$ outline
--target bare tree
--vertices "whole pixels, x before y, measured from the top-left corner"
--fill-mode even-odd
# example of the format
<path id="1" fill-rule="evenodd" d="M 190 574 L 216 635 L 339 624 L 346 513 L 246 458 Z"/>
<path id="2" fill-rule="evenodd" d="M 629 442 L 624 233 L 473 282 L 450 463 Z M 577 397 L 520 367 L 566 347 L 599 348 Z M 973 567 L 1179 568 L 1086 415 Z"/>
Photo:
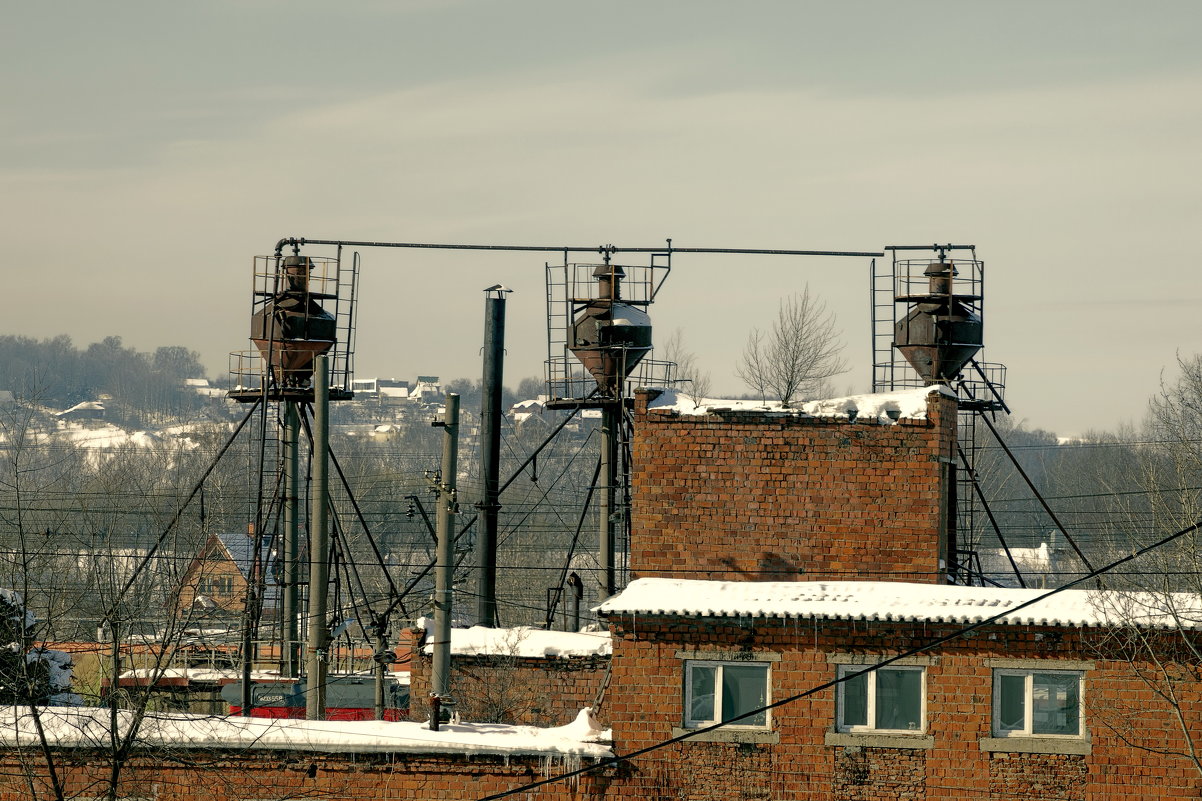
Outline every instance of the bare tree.
<path id="1" fill-rule="evenodd" d="M 1127 663 L 1141 690 L 1099 714 L 1100 721 L 1123 741 L 1141 750 L 1177 757 L 1202 776 L 1202 719 L 1196 701 L 1202 667 L 1202 537 L 1192 529 L 1172 543 L 1147 553 L 1119 574 L 1105 577 L 1112 591 L 1098 598 L 1108 616 L 1122 623 L 1094 638 L 1097 651 L 1106 658 Z M 1130 553 L 1175 531 L 1190 529 L 1202 515 L 1202 399 L 1202 357 L 1178 358 L 1179 378 L 1164 383 L 1152 399 L 1139 442 L 1133 444 L 1124 472 L 1128 479 L 1125 489 L 1135 486 L 1142 490 L 1137 507 L 1115 509 L 1115 518 L 1124 520 L 1127 530 L 1111 544 L 1116 555 Z"/>
<path id="2" fill-rule="evenodd" d="M 698 365 L 696 355 L 685 344 L 682 330 L 678 327 L 667 340 L 661 350 L 664 360 L 675 363 L 677 380 L 686 383 L 685 393 L 694 403 L 700 403 L 702 399 L 708 396 L 711 390 L 711 377 L 709 372 L 703 372 Z"/>
<path id="3" fill-rule="evenodd" d="M 842 345 L 833 312 L 828 311 L 825 303 L 811 294 L 807 285 L 803 292 L 781 299 L 777 318 L 768 331 L 753 329 L 736 372 L 744 382 L 765 400 L 772 398 L 787 406 L 800 396 L 813 394 L 829 390 L 829 379 L 846 371 L 847 367 L 841 357 Z"/>

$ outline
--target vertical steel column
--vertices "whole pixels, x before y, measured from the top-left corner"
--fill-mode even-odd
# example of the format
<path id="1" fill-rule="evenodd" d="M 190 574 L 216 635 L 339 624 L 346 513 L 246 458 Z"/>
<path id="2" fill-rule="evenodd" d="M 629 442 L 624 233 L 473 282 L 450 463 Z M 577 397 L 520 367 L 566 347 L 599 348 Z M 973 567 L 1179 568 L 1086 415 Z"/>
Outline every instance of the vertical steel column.
<path id="1" fill-rule="evenodd" d="M 314 386 L 314 402 L 312 496 L 310 512 L 308 634 L 306 646 L 306 717 L 310 720 L 324 719 L 326 706 L 327 644 L 327 603 L 329 578 L 328 477 L 327 464 L 328 458 L 329 378 L 328 356 L 316 356 L 313 382 Z"/>
<path id="2" fill-rule="evenodd" d="M 283 672 L 285 677 L 298 678 L 300 668 L 299 595 L 300 574 L 299 562 L 299 416 L 296 401 L 286 401 L 284 424 L 284 486 L 285 496 L 283 508 L 284 522 L 283 565 L 284 585 L 282 595 L 284 648 L 283 653 Z"/>
<path id="3" fill-rule="evenodd" d="M 599 579 L 604 598 L 616 593 L 616 543 L 614 533 L 614 522 L 617 478 L 618 472 L 618 427 L 621 421 L 621 400 L 612 400 L 602 405 L 601 448 L 601 459 L 600 478 L 603 483 L 599 495 L 599 554 L 600 574 Z"/>
<path id="4" fill-rule="evenodd" d="M 432 676 L 433 695 L 438 699 L 449 697 L 450 681 L 450 652 L 454 557 L 453 546 L 457 464 L 457 440 L 459 416 L 459 394 L 449 393 L 446 398 L 444 419 L 442 423 L 444 430 L 444 444 L 440 477 L 438 484 L 439 495 L 436 519 L 437 547 L 436 585 L 434 603 L 434 628 Z"/>
<path id="5" fill-rule="evenodd" d="M 496 578 L 499 499 L 500 437 L 506 303 L 505 290 L 498 288 L 487 290 L 498 294 L 486 298 L 485 314 L 480 453 L 480 459 L 483 487 L 482 498 L 476 506 L 480 513 L 481 526 L 476 545 L 477 591 L 476 624 L 485 627 L 497 626 Z"/>

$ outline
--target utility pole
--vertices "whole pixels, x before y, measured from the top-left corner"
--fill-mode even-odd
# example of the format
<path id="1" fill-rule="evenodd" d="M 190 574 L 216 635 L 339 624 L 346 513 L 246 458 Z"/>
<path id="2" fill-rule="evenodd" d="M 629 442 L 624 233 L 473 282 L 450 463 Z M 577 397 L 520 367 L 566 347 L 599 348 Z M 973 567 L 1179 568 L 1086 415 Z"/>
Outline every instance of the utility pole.
<path id="1" fill-rule="evenodd" d="M 573 571 L 569 576 L 566 583 L 570 591 L 569 600 L 569 612 L 570 630 L 576 632 L 580 631 L 581 623 L 580 614 L 581 604 L 583 597 L 583 583 L 579 575 Z"/>
<path id="2" fill-rule="evenodd" d="M 450 657 L 454 558 L 453 543 L 456 506 L 457 445 L 460 395 L 451 393 L 446 396 L 444 420 L 433 424 L 444 429 L 442 464 L 436 483 L 438 498 L 436 521 L 437 552 L 432 672 L 432 711 L 431 729 L 438 730 L 441 706 L 452 704 L 450 693 Z"/>
<path id="3" fill-rule="evenodd" d="M 329 370 L 327 355 L 316 356 L 313 381 L 314 389 L 314 403 L 312 493 L 310 516 L 308 635 L 306 646 L 306 718 L 310 720 L 324 720 L 326 707 L 327 647 L 327 603 L 329 576 L 328 485 L 328 464 Z"/>
<path id="4" fill-rule="evenodd" d="M 385 679 L 390 664 L 396 660 L 396 653 L 387 649 L 387 638 L 388 616 L 384 614 L 373 618 L 373 634 L 375 641 L 375 651 L 373 658 L 375 662 L 374 679 L 374 719 L 378 721 L 384 719 L 385 707 Z"/>
<path id="5" fill-rule="evenodd" d="M 476 624 L 485 627 L 497 626 L 496 576 L 499 498 L 500 435 L 504 350 L 506 295 L 510 290 L 498 284 L 484 291 L 491 294 L 486 298 L 485 315 L 480 449 L 483 490 L 482 498 L 476 506 L 480 513 L 481 525 L 476 545 L 477 589 Z"/>

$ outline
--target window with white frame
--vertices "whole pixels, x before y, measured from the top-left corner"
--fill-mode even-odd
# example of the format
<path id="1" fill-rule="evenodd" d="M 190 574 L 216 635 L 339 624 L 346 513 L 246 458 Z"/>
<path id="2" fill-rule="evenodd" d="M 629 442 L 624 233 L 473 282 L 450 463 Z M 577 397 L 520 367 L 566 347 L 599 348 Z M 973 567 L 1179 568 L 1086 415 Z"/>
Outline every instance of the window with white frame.
<path id="1" fill-rule="evenodd" d="M 924 732 L 926 708 L 925 668 L 920 666 L 890 666 L 865 672 L 864 665 L 840 665 L 839 672 L 840 682 L 837 686 L 837 730 L 844 732 L 890 732 L 918 734 Z"/>
<path id="2" fill-rule="evenodd" d="M 1083 730 L 1083 707 L 1082 703 L 1083 673 L 1079 671 L 1059 671 L 995 669 L 993 692 L 993 730 L 996 737 L 1020 736 L 1081 737 Z"/>
<path id="3" fill-rule="evenodd" d="M 728 720 L 760 708 L 759 713 L 731 724 L 732 727 L 766 728 L 768 724 L 768 711 L 761 709 L 769 703 L 769 664 L 760 662 L 734 662 L 689 660 L 685 664 L 684 689 L 684 725 L 688 728 L 697 728 Z"/>

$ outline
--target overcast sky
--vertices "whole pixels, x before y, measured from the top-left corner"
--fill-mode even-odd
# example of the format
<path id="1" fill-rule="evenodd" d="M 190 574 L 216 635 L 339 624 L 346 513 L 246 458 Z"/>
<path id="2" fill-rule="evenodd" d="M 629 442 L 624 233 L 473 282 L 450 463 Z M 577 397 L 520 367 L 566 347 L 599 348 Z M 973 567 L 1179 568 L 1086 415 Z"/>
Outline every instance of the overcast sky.
<path id="1" fill-rule="evenodd" d="M 670 236 L 676 246 L 876 251 L 888 244 L 974 243 L 987 271 L 985 359 L 1009 365 L 1008 401 L 1027 424 L 1069 434 L 1136 421 L 1177 356 L 1202 352 L 1202 280 L 1189 243 L 1202 212 L 1202 2 L 1178 2 L 544 2 L 115 2 L 6 2 L 0 38 L 0 207 L 7 289 L 0 332 L 45 337 L 67 332 L 79 347 L 113 334 L 142 350 L 175 343 L 199 350 L 213 377 L 226 369 L 226 352 L 247 348 L 251 261 L 284 237 L 502 244 L 656 246 Z M 484 287 L 500 281 L 510 287 L 507 384 L 540 373 L 545 353 L 544 256 L 364 250 L 356 374 L 412 378 L 417 373 L 479 378 Z M 743 392 L 733 370 L 749 331 L 774 315 L 780 297 L 808 286 L 837 312 L 852 370 L 837 384 L 864 392 L 870 385 L 868 259 L 680 256 L 652 314 L 659 339 L 679 327 L 720 391 Z"/>

